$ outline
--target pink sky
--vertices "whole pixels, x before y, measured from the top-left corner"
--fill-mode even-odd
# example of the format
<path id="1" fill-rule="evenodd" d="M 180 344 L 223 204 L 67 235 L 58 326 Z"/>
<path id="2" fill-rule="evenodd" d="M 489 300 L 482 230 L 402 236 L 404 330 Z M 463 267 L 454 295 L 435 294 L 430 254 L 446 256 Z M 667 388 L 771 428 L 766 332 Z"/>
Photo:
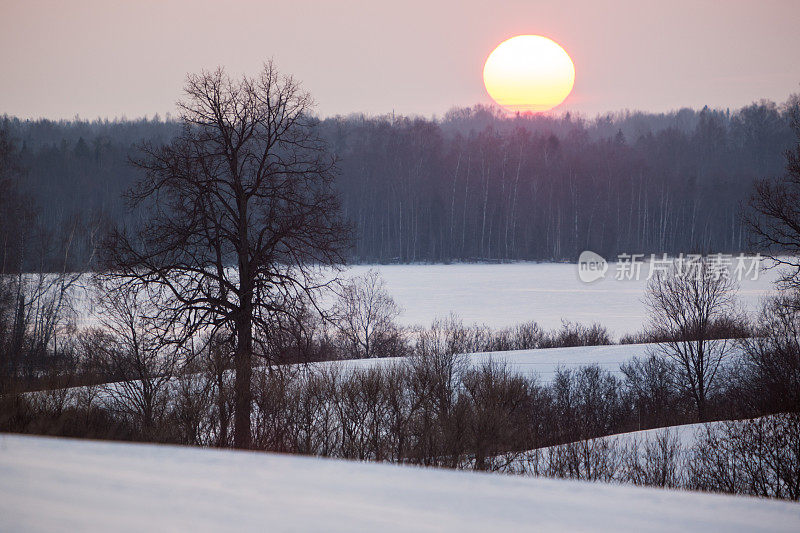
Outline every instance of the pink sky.
<path id="1" fill-rule="evenodd" d="M 797 0 L 547 1 L 343 1 L 206 1 L 202 0 L 70 1 L 0 0 L 0 112 L 22 117 L 81 118 L 138 117 L 173 111 L 187 73 L 223 65 L 233 73 L 256 73 L 265 59 L 273 58 L 281 70 L 294 75 L 313 93 L 320 116 L 355 112 L 441 115 L 452 107 L 491 102 L 480 78 L 484 61 L 498 43 L 517 34 L 539 34 L 552 38 L 566 49 L 576 65 L 575 91 L 556 111 L 574 110 L 589 115 L 623 109 L 657 111 L 704 106 L 736 108 L 764 97 L 778 101 L 800 91 L 800 4 Z"/>

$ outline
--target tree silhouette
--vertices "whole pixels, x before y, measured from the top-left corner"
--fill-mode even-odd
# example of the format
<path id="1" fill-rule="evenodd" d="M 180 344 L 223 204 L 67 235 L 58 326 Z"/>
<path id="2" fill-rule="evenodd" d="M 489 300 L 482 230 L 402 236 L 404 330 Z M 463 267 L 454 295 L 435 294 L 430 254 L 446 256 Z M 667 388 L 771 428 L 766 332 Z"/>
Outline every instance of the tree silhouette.
<path id="1" fill-rule="evenodd" d="M 179 103 L 182 130 L 168 145 L 142 145 L 143 156 L 133 161 L 146 175 L 128 194 L 132 207 L 146 209 L 142 224 L 136 230 L 113 230 L 105 246 L 104 266 L 107 274 L 121 281 L 120 287 L 140 285 L 157 294 L 161 317 L 181 324 L 184 341 L 204 333 L 215 338 L 228 337 L 235 346 L 234 447 L 247 448 L 251 445 L 252 355 L 267 353 L 256 348 L 267 341 L 278 320 L 295 315 L 295 303 L 303 296 L 312 299 L 325 282 L 320 275 L 320 266 L 340 263 L 349 238 L 347 225 L 340 220 L 338 200 L 331 187 L 336 165 L 317 133 L 308 113 L 312 100 L 291 77 L 281 76 L 270 62 L 257 77 L 231 78 L 221 69 L 187 77 L 186 99 Z"/>
<path id="2" fill-rule="evenodd" d="M 796 140 L 793 147 L 785 152 L 787 163 L 785 176 L 778 180 L 765 179 L 757 182 L 749 203 L 751 209 L 745 219 L 753 237 L 753 244 L 759 249 L 764 251 L 778 264 L 790 267 L 788 274 L 784 276 L 783 281 L 786 285 L 795 289 L 800 289 L 800 233 L 800 101 L 795 100 L 792 125 L 796 135 Z"/>

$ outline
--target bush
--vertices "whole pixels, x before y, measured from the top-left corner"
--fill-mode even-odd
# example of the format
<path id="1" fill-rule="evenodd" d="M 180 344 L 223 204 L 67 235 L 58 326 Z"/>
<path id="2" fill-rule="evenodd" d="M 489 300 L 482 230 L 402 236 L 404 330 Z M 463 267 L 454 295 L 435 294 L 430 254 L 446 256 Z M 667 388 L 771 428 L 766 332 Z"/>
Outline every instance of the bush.
<path id="1" fill-rule="evenodd" d="M 795 412 L 744 421 L 728 422 L 706 425 L 704 434 L 694 449 L 690 464 L 689 486 L 693 489 L 796 500 L 800 499 L 800 416 Z"/>
<path id="2" fill-rule="evenodd" d="M 581 324 L 564 321 L 561 328 L 543 336 L 539 344 L 539 348 L 573 347 L 578 346 L 586 346 L 607 345 L 612 344 L 612 340 L 605 327 L 596 323 L 588 326 Z"/>

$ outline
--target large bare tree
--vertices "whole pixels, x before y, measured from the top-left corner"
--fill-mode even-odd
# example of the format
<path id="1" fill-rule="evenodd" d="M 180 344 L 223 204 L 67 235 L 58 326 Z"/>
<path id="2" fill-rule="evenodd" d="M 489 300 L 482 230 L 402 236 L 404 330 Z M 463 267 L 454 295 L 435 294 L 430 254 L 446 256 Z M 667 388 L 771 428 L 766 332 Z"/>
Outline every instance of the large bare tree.
<path id="1" fill-rule="evenodd" d="M 181 324 L 186 339 L 202 331 L 217 338 L 228 335 L 235 347 L 234 447 L 247 448 L 251 444 L 251 379 L 254 348 L 268 340 L 277 317 L 291 317 L 301 296 L 312 298 L 324 283 L 319 267 L 340 263 L 349 238 L 348 226 L 340 219 L 339 203 L 332 187 L 336 163 L 317 134 L 313 118 L 309 115 L 311 99 L 291 77 L 282 75 L 268 62 L 258 76 L 233 79 L 221 69 L 188 76 L 183 100 L 179 104 L 182 131 L 166 146 L 143 145 L 143 156 L 133 162 L 145 171 L 145 177 L 128 193 L 132 207 L 142 209 L 141 226 L 134 230 L 113 230 L 105 248 L 105 271 L 130 285 L 141 285 L 159 293 L 160 315 Z"/>
<path id="2" fill-rule="evenodd" d="M 652 278 L 648 285 L 645 303 L 650 312 L 650 326 L 655 337 L 661 339 L 655 351 L 673 361 L 676 372 L 676 382 L 694 401 L 700 421 L 706 421 L 708 399 L 718 381 L 719 372 L 734 343 L 725 332 L 731 330 L 730 325 L 737 323 L 738 315 L 735 305 L 736 282 L 725 273 L 716 270 L 709 259 L 704 258 L 688 269 L 673 268 L 670 272 L 662 272 Z"/>

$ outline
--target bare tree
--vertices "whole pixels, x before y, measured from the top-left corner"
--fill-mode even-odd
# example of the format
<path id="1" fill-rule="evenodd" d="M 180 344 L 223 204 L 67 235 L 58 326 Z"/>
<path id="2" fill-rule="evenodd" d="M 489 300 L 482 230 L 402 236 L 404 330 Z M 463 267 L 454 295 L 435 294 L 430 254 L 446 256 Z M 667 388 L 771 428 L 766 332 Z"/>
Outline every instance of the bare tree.
<path id="1" fill-rule="evenodd" d="M 755 335 L 741 340 L 745 365 L 739 377 L 745 381 L 745 401 L 758 412 L 780 412 L 785 411 L 800 412 L 800 293 L 793 291 L 783 291 L 776 296 L 765 301 L 758 320 L 759 327 Z"/>
<path id="2" fill-rule="evenodd" d="M 415 447 L 410 451 L 411 459 L 426 464 L 440 464 L 456 468 L 465 449 L 466 423 L 467 409 L 463 402 L 459 402 L 460 380 L 467 368 L 468 361 L 465 355 L 469 340 L 469 333 L 458 318 L 451 314 L 447 319 L 436 319 L 430 328 L 419 331 L 415 352 L 407 361 L 409 374 L 407 384 L 411 393 L 414 413 L 410 423 Z"/>
<path id="3" fill-rule="evenodd" d="M 620 369 L 625 377 L 625 388 L 637 418 L 636 423 L 639 430 L 671 425 L 679 423 L 681 411 L 678 404 L 673 381 L 674 373 L 672 360 L 651 354 L 647 359 L 639 358 L 633 358 L 627 362 L 620 365 Z"/>
<path id="4" fill-rule="evenodd" d="M 149 308 L 157 306 L 144 291 L 133 292 L 126 287 L 99 284 L 98 313 L 100 328 L 86 332 L 82 336 L 84 351 L 98 371 L 107 379 L 103 387 L 107 401 L 112 410 L 133 417 L 146 437 L 154 438 L 153 430 L 166 411 L 171 382 L 182 356 L 180 350 L 172 341 L 175 337 L 175 324 L 155 318 Z"/>
<path id="5" fill-rule="evenodd" d="M 734 341 L 726 338 L 715 339 L 715 325 L 736 315 L 735 304 L 736 283 L 725 272 L 715 270 L 710 260 L 703 258 L 686 271 L 681 271 L 677 268 L 654 276 L 648 285 L 645 303 L 650 312 L 650 324 L 655 335 L 664 340 L 657 345 L 656 352 L 671 359 L 675 364 L 676 382 L 694 401 L 700 421 L 705 421 L 707 417 L 707 399 L 715 386 L 717 376 L 724 359 L 729 353 Z"/>
<path id="6" fill-rule="evenodd" d="M 354 278 L 345 283 L 336 309 L 337 321 L 337 333 L 344 342 L 346 349 L 352 358 L 366 358 L 396 355 L 400 332 L 394 322 L 402 311 L 385 289 L 385 283 L 377 271 L 372 269 L 364 275 Z"/>
<path id="7" fill-rule="evenodd" d="M 794 105 L 792 125 L 797 137 L 794 147 L 785 153 L 787 164 L 787 174 L 778 180 L 765 179 L 757 182 L 749 203 L 750 210 L 745 217 L 745 223 L 750 229 L 752 245 L 763 251 L 777 264 L 790 267 L 782 280 L 786 285 L 795 289 L 800 289 L 800 107 Z"/>
<path id="8" fill-rule="evenodd" d="M 322 285 L 319 266 L 340 263 L 348 238 L 347 226 L 339 218 L 339 204 L 332 187 L 335 170 L 334 161 L 317 135 L 310 113 L 311 99 L 291 77 L 281 76 L 270 62 L 258 76 L 233 80 L 221 69 L 187 77 L 186 99 L 180 103 L 182 132 L 167 146 L 143 145 L 144 156 L 135 162 L 147 175 L 129 194 L 132 206 L 149 209 L 143 225 L 135 232 L 115 230 L 107 241 L 105 265 L 109 273 L 132 285 L 145 285 L 168 296 L 161 299 L 160 315 L 183 324 L 186 337 L 202 330 L 214 334 L 227 331 L 235 344 L 234 447 L 250 447 L 252 398 L 251 381 L 254 345 L 269 336 L 275 316 L 291 315 L 297 298 L 309 296 Z"/>
<path id="9" fill-rule="evenodd" d="M 684 471 L 685 467 L 682 447 L 678 432 L 669 428 L 663 428 L 650 435 L 645 434 L 641 447 L 635 436 L 632 440 L 625 456 L 624 475 L 623 480 L 639 485 L 675 488 L 684 485 Z"/>
<path id="10" fill-rule="evenodd" d="M 706 425 L 696 436 L 696 442 L 689 461 L 689 488 L 800 501 L 800 416 L 796 413 L 784 413 L 750 420 L 729 421 Z"/>
<path id="11" fill-rule="evenodd" d="M 529 398 L 529 383 L 521 376 L 510 371 L 506 364 L 499 364 L 490 360 L 477 368 L 468 370 L 462 377 L 462 384 L 472 407 L 468 422 L 469 434 L 474 456 L 476 470 L 492 469 L 492 458 L 504 452 L 511 451 L 522 442 L 526 426 L 524 415 Z"/>

